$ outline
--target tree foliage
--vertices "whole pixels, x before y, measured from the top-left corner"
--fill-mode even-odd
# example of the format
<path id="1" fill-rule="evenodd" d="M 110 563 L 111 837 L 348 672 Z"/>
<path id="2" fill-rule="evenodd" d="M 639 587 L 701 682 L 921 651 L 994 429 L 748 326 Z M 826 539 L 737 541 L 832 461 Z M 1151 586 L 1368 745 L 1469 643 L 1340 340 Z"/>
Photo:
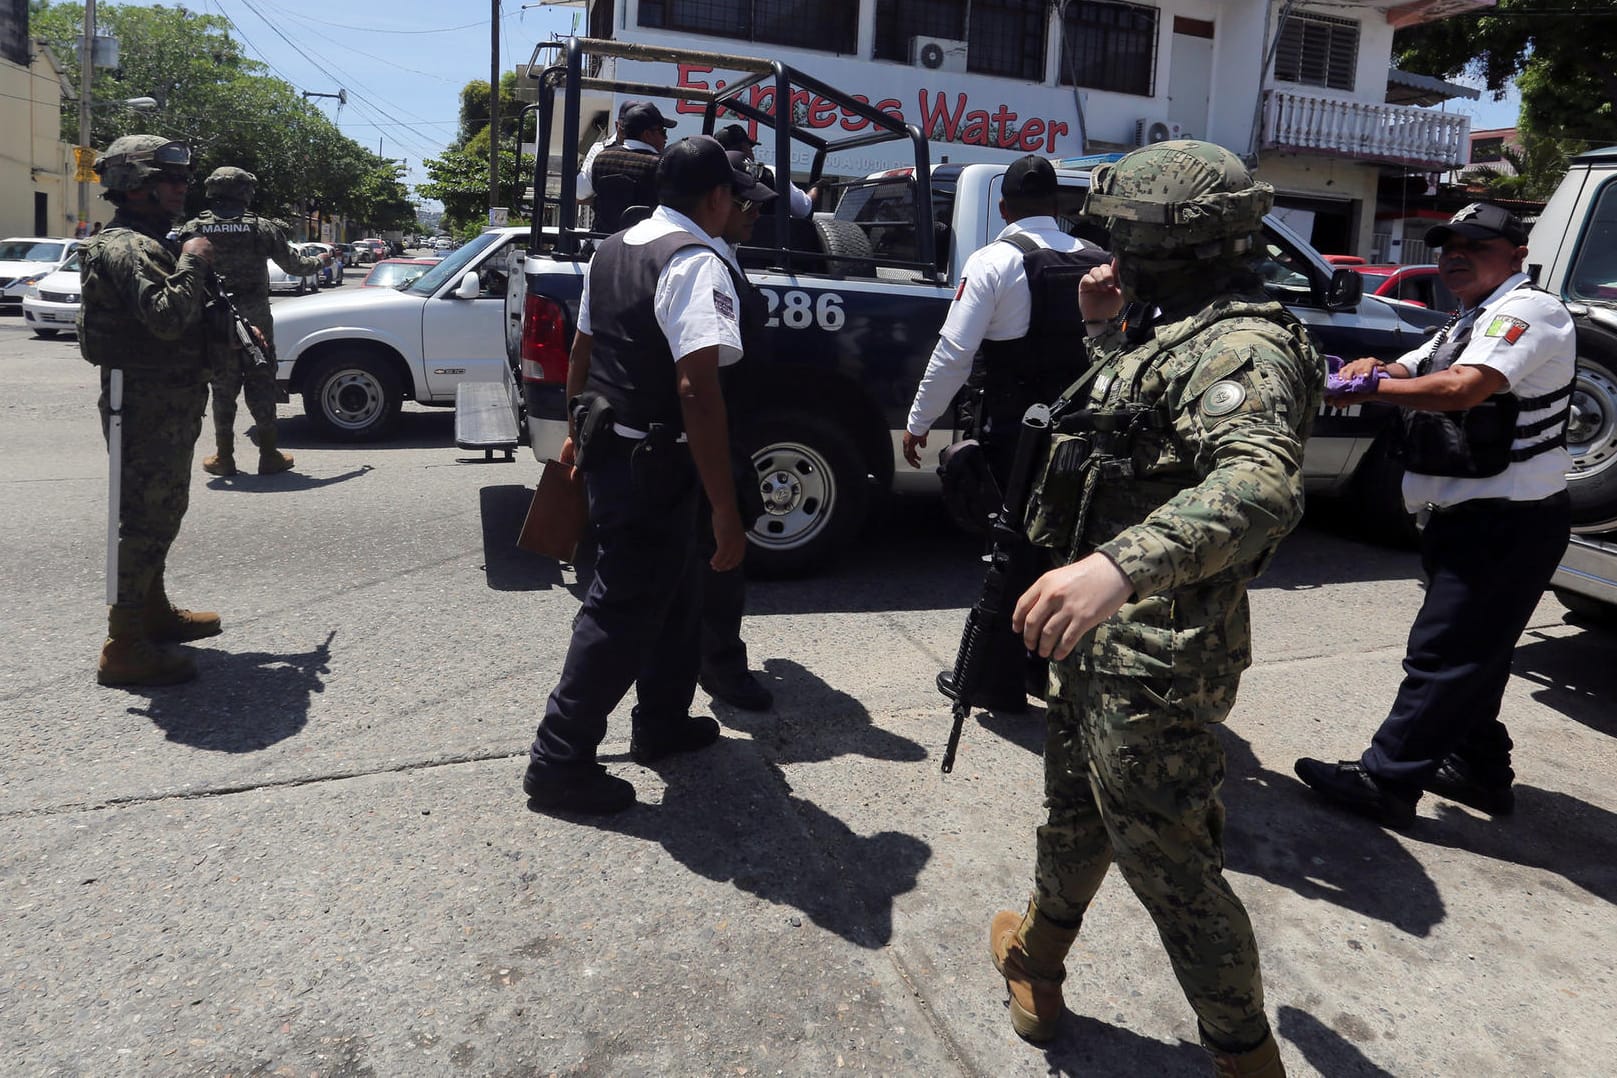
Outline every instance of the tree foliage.
<path id="1" fill-rule="evenodd" d="M 96 101 L 107 103 L 93 109 L 88 144 L 101 149 L 123 134 L 154 133 L 190 141 L 199 177 L 226 163 L 247 169 L 259 177 L 255 210 L 286 218 L 302 213 L 317 199 L 323 214 L 347 217 L 357 227 L 380 229 L 410 227 L 414 217 L 407 187 L 399 181 L 396 166 L 347 137 L 317 108 L 284 81 L 266 74 L 264 65 L 246 56 L 223 18 L 177 8 L 97 4 L 97 27 L 117 37 L 120 50 L 119 68 L 98 70 L 91 90 Z M 31 14 L 32 34 L 51 43 L 62 57 L 69 58 L 82 31 L 83 5 L 68 3 L 40 3 Z M 78 110 L 64 101 L 63 138 L 78 141 Z M 153 97 L 160 103 L 156 112 L 136 112 L 115 103 L 134 97 Z M 192 213 L 204 207 L 201 183 L 193 185 L 186 208 Z M 80 74 L 77 63 L 63 64 L 76 101 Z"/>
<path id="2" fill-rule="evenodd" d="M 1514 79 L 1523 99 L 1521 127 L 1551 139 L 1606 144 L 1617 143 L 1617 0 L 1498 0 L 1497 5 L 1474 14 L 1445 19 L 1398 32 L 1394 40 L 1398 66 L 1406 70 L 1448 78 L 1467 73 L 1480 77 L 1488 90 L 1500 96 Z"/>
<path id="3" fill-rule="evenodd" d="M 1520 149 L 1507 146 L 1502 147 L 1501 154 L 1511 173 L 1480 165 L 1460 173 L 1460 182 L 1469 188 L 1479 190 L 1489 198 L 1535 202 L 1546 202 L 1566 172 L 1569 157 L 1585 148 L 1582 142 L 1555 139 L 1523 131 Z"/>
<path id="4" fill-rule="evenodd" d="M 440 201 L 444 207 L 443 228 L 461 235 L 475 235 L 486 223 L 490 202 L 488 180 L 490 144 L 488 119 L 490 86 L 488 80 L 473 80 L 464 86 L 460 95 L 460 130 L 454 143 L 440 156 L 423 161 L 430 182 L 417 186 L 421 196 Z M 502 192 L 495 203 L 516 207 L 519 192 L 529 184 L 535 164 L 532 155 L 518 155 L 516 128 L 522 103 L 516 96 L 516 73 L 507 71 L 500 79 L 500 124 L 499 179 Z"/>

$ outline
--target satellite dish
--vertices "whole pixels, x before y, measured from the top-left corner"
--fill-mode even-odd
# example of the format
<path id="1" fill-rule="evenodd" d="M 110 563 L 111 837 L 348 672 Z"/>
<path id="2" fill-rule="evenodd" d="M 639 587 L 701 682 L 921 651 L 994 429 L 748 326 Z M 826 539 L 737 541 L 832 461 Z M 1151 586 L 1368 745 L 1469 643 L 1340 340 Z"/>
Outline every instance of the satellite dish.
<path id="1" fill-rule="evenodd" d="M 1167 141 L 1172 137 L 1172 131 L 1169 125 L 1163 121 L 1153 121 L 1146 129 L 1145 143 L 1157 143 Z"/>
<path id="2" fill-rule="evenodd" d="M 941 46 L 934 42 L 929 42 L 922 47 L 919 55 L 921 66 L 930 69 L 937 69 L 942 66 L 944 59 L 944 52 Z"/>

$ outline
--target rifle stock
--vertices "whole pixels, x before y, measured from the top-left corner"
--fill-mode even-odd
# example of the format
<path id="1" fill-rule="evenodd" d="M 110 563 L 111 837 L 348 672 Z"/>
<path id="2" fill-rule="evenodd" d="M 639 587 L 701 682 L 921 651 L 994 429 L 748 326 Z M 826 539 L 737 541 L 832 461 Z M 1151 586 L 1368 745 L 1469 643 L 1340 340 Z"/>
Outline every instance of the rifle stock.
<path id="1" fill-rule="evenodd" d="M 1023 416 L 1017 447 L 1000 511 L 994 517 L 991 527 L 991 547 L 982 588 L 966 619 L 951 676 L 954 691 L 951 730 L 942 761 L 942 773 L 951 773 L 965 721 L 982 677 L 989 636 L 1016 597 L 1007 595 L 1013 548 L 1025 541 L 1020 529 L 1032 480 L 1033 465 L 1042 458 L 1050 427 L 1050 407 L 1035 403 Z"/>
<path id="2" fill-rule="evenodd" d="M 251 367 L 268 366 L 269 359 L 253 335 L 253 328 L 235 304 L 223 278 L 214 273 L 211 291 L 213 300 L 222 306 L 231 320 L 232 331 L 238 345 L 247 355 Z"/>

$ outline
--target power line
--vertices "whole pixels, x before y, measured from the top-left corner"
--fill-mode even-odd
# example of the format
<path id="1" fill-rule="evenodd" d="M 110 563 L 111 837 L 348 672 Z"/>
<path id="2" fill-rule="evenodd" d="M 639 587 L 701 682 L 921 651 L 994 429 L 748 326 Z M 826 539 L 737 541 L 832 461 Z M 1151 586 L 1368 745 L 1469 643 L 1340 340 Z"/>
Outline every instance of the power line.
<path id="1" fill-rule="evenodd" d="M 368 34 L 421 35 L 446 33 L 487 26 L 486 20 L 436 29 L 402 30 L 393 30 L 367 26 L 357 26 L 331 22 L 283 9 L 280 13 L 293 19 L 344 30 L 351 30 Z M 502 20 L 520 16 L 523 10 L 519 9 L 502 16 Z"/>

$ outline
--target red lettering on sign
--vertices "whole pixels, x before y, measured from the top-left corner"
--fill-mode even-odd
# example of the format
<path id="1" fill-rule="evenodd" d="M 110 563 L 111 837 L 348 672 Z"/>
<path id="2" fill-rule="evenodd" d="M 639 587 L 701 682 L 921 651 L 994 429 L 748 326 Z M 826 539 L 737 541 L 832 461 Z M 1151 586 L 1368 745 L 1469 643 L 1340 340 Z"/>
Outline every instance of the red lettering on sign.
<path id="1" fill-rule="evenodd" d="M 974 110 L 966 115 L 965 122 L 959 141 L 971 145 L 985 146 L 989 144 L 989 115 L 986 111 Z"/>
<path id="2" fill-rule="evenodd" d="M 884 99 L 876 104 L 876 109 L 887 114 L 899 123 L 905 123 L 901 102 L 896 99 Z"/>
<path id="3" fill-rule="evenodd" d="M 852 113 L 846 112 L 840 126 L 845 130 L 851 132 L 860 131 L 869 125 L 869 121 Z M 869 104 L 869 99 L 863 95 L 854 94 L 853 99 L 863 104 Z"/>
<path id="4" fill-rule="evenodd" d="M 1040 149 L 1040 144 L 1045 128 L 1045 120 L 1035 117 L 1029 119 L 1023 124 L 1018 133 L 1019 137 L 1018 147 L 1025 152 L 1034 153 Z"/>
<path id="5" fill-rule="evenodd" d="M 994 113 L 992 119 L 994 126 L 993 141 L 994 145 L 1006 148 L 1016 148 L 1016 134 L 1014 126 L 1019 114 L 1008 110 L 1002 103 Z"/>
<path id="6" fill-rule="evenodd" d="M 1046 153 L 1052 154 L 1056 153 L 1057 137 L 1067 135 L 1069 131 L 1069 125 L 1064 122 L 1050 120 L 1048 124 L 1048 132 Z"/>
<path id="7" fill-rule="evenodd" d="M 935 109 L 929 108 L 928 91 L 923 88 L 919 95 L 921 123 L 920 127 L 923 135 L 929 139 L 940 139 L 948 141 L 956 141 L 967 98 L 965 94 L 957 94 L 954 112 L 950 114 L 945 91 L 937 92 Z"/>
<path id="8" fill-rule="evenodd" d="M 712 74 L 713 68 L 709 66 L 680 63 L 678 67 L 678 86 L 703 90 L 709 89 L 709 84 L 706 80 L 695 76 Z M 705 105 L 699 102 L 681 99 L 676 103 L 675 110 L 678 114 L 693 115 L 702 115 L 705 110 Z M 721 80 L 719 87 L 723 85 Z"/>
<path id="9" fill-rule="evenodd" d="M 822 97 L 816 96 L 811 101 L 808 111 L 808 127 L 813 128 L 831 127 L 836 121 L 837 108 L 834 103 Z"/>

